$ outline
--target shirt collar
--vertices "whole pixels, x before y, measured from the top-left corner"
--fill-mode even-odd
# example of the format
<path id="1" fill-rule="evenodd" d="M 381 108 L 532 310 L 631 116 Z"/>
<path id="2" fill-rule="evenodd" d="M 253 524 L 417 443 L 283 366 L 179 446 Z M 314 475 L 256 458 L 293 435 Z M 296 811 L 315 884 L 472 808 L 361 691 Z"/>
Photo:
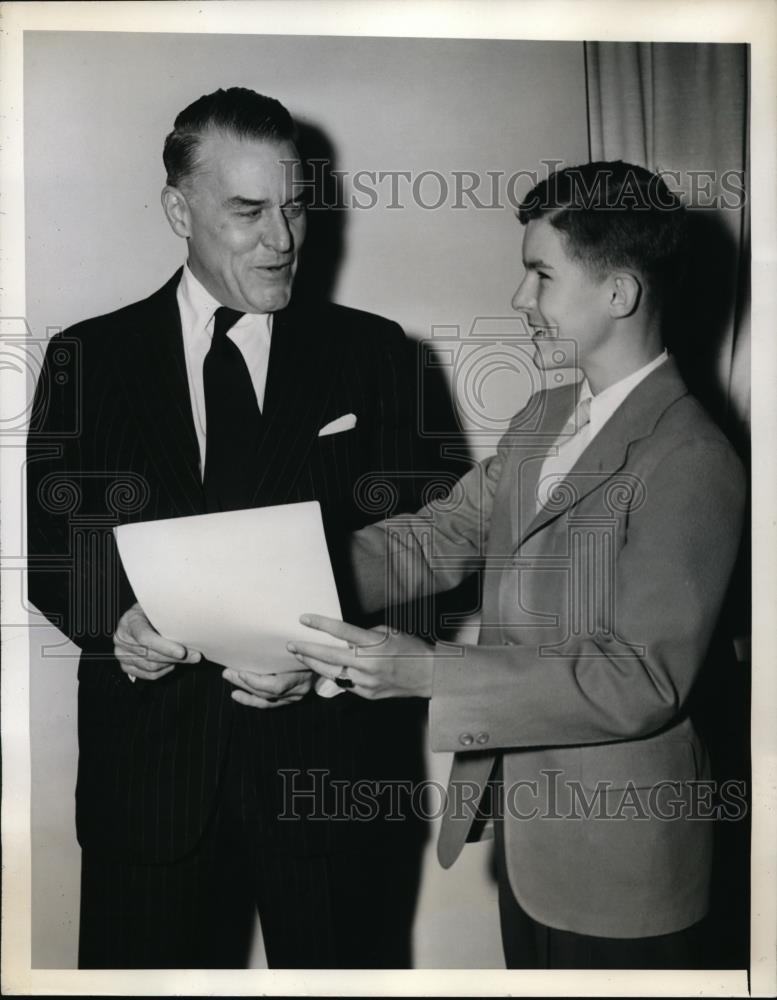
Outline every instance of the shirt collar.
<path id="1" fill-rule="evenodd" d="M 597 395 L 592 394 L 588 381 L 584 377 L 579 396 L 579 402 L 588 397 L 592 398 L 590 412 L 591 434 L 595 435 L 614 413 L 627 397 L 648 375 L 668 359 L 668 353 L 665 348 L 662 353 L 642 367 L 624 378 L 609 386 Z"/>
<path id="2" fill-rule="evenodd" d="M 220 304 L 207 290 L 192 272 L 187 263 L 184 267 L 179 287 L 179 301 L 188 321 L 184 325 L 193 330 L 203 330 L 211 319 L 215 311 Z"/>
<path id="3" fill-rule="evenodd" d="M 184 329 L 195 331 L 203 331 L 207 327 L 215 312 L 222 304 L 216 299 L 211 294 L 197 278 L 186 263 L 183 268 L 182 276 L 179 284 L 178 295 L 182 316 Z M 258 314 L 250 313 L 243 316 L 235 325 L 247 325 L 260 318 L 268 329 L 272 330 L 270 314 Z"/>

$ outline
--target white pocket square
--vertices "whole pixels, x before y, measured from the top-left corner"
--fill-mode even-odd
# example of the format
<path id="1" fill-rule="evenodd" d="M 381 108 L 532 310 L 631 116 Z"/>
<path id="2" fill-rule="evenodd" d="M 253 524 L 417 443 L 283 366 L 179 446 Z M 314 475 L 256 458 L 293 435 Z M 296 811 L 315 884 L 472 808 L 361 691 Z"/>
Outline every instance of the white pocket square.
<path id="1" fill-rule="evenodd" d="M 318 437 L 326 436 L 346 431 L 355 427 L 357 422 L 356 416 L 352 413 L 348 413 L 334 420 L 322 427 L 318 433 Z"/>

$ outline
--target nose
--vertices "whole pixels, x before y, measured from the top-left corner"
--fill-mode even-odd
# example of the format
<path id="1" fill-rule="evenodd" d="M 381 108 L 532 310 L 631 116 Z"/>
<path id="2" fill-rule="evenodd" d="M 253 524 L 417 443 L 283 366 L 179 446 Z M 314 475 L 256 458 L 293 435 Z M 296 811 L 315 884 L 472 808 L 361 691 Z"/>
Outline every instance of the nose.
<path id="1" fill-rule="evenodd" d="M 531 273 L 526 273 L 521 282 L 512 299 L 511 305 L 514 310 L 519 311 L 527 312 L 536 306 L 536 296 Z"/>
<path id="2" fill-rule="evenodd" d="M 261 236 L 263 244 L 268 248 L 279 254 L 286 254 L 294 248 L 294 239 L 287 219 L 282 210 L 278 209 L 269 218 Z"/>

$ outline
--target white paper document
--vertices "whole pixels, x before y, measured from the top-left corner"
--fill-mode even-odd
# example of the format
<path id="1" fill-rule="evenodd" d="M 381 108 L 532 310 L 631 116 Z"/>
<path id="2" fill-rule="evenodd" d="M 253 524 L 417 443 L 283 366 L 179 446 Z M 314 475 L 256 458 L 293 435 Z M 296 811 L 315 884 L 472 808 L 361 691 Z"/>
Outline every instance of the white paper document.
<path id="1" fill-rule="evenodd" d="M 319 503 L 314 501 L 279 506 L 129 524 L 114 529 L 121 560 L 138 601 L 154 627 L 163 635 L 201 652 L 214 663 L 263 674 L 302 669 L 296 659 L 286 649 L 287 642 L 296 638 L 345 645 L 298 622 L 299 614 L 309 611 L 340 619 L 341 612 L 324 533 Z M 318 693 L 332 694 L 340 691 L 329 681 Z"/>

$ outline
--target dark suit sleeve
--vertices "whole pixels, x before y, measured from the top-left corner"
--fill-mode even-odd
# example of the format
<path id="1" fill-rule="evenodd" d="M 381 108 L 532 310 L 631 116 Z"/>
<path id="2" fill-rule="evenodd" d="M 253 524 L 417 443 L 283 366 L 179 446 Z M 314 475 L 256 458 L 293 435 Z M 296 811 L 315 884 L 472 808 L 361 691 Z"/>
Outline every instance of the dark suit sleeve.
<path id="1" fill-rule="evenodd" d="M 68 331 L 51 339 L 35 392 L 27 446 L 27 503 L 28 597 L 32 604 L 77 645 L 87 652 L 102 653 L 112 650 L 112 635 L 120 613 L 135 600 L 119 566 L 111 533 L 112 521 L 105 515 L 105 495 L 112 488 L 107 475 L 94 454 L 85 452 L 85 422 L 94 419 L 95 396 L 108 390 L 103 379 L 96 384 L 89 378 L 84 339 Z"/>
<path id="2" fill-rule="evenodd" d="M 413 514 L 383 521 L 355 532 L 350 541 L 350 556 L 358 586 L 359 606 L 368 613 L 399 602 L 446 592 L 453 589 L 482 565 L 489 530 L 494 497 L 504 463 L 505 449 L 501 446 L 496 454 L 488 457 L 470 470 L 441 497 L 434 497 L 430 503 Z"/>
<path id="3" fill-rule="evenodd" d="M 419 603 L 420 593 L 409 594 L 397 600 L 365 602 L 359 592 L 362 583 L 354 575 L 354 565 L 348 554 L 350 534 L 354 529 L 418 510 L 429 498 L 444 493 L 457 479 L 460 471 L 442 458 L 438 439 L 426 435 L 422 417 L 423 373 L 417 344 L 407 337 L 397 323 L 371 317 L 372 324 L 358 333 L 359 374 L 371 373 L 370 379 L 362 383 L 370 397 L 365 406 L 368 413 L 369 440 L 364 450 L 366 464 L 352 485 L 355 515 L 339 548 L 338 579 L 349 581 L 341 590 L 344 615 L 365 624 L 388 620 L 397 627 L 416 633 L 423 632 L 436 613 L 432 603 Z"/>
<path id="4" fill-rule="evenodd" d="M 424 453 L 418 408 L 418 387 L 412 345 L 397 324 L 386 322 L 373 342 L 372 366 L 376 380 L 373 399 L 374 409 L 371 425 L 370 469 L 355 486 L 355 501 L 365 524 L 389 514 L 416 509 L 421 503 L 423 484 L 431 473 L 428 460 Z"/>

